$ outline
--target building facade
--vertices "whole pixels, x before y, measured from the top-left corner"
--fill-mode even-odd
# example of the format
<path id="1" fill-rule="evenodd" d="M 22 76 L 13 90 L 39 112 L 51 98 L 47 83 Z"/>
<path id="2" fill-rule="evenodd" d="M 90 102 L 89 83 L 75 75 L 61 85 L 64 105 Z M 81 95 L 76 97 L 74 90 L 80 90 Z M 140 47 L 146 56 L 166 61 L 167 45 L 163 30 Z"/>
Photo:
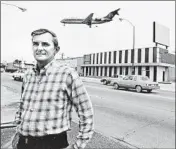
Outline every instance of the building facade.
<path id="1" fill-rule="evenodd" d="M 153 81 L 157 82 L 170 81 L 175 80 L 175 55 L 173 54 L 168 53 L 168 50 L 157 47 L 150 47 L 148 48 L 140 48 L 123 50 L 94 53 L 86 55 L 84 55 L 82 69 L 83 67 L 83 75 L 86 76 L 92 76 L 97 77 L 108 76 L 110 77 L 115 74 L 124 75 L 131 75 L 131 74 L 148 76 L 152 82 Z"/>
<path id="2" fill-rule="evenodd" d="M 60 59 L 56 59 L 59 63 L 68 65 L 75 69 L 76 71 L 77 69 L 77 71 L 81 76 L 83 73 L 83 71 L 81 67 L 83 63 L 83 57 L 76 57 L 72 58 L 68 58 Z"/>

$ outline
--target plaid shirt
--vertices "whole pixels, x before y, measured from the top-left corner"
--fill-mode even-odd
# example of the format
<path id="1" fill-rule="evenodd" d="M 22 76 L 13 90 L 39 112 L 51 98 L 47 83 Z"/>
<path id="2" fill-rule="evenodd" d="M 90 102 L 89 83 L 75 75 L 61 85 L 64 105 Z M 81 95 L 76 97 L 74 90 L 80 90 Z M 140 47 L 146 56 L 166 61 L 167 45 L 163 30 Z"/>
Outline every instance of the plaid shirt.
<path id="1" fill-rule="evenodd" d="M 70 129 L 71 121 L 71 117 L 72 107 L 74 107 L 79 117 L 79 133 L 76 141 L 74 145 L 75 148 L 84 148 L 89 140 L 91 139 L 93 132 L 93 111 L 91 102 L 86 90 L 80 78 L 75 70 L 67 66 L 61 65 L 54 60 L 48 64 L 39 72 L 36 68 L 28 71 L 25 75 L 22 86 L 22 93 L 21 98 L 20 105 L 15 117 L 16 121 L 21 121 L 17 128 L 18 132 L 25 136 L 42 136 L 50 134 L 56 134 Z"/>

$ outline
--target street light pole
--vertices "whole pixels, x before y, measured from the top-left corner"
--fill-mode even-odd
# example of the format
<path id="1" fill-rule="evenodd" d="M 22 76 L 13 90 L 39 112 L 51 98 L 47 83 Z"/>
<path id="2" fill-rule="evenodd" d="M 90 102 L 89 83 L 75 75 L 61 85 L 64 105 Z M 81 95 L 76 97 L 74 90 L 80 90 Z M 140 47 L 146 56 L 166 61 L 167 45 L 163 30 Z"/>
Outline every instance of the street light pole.
<path id="1" fill-rule="evenodd" d="M 120 18 L 118 19 L 122 22 L 124 20 L 128 22 L 133 28 L 133 51 L 135 48 L 135 26 L 132 24 L 133 23 L 128 20 L 124 18 Z M 132 66 L 132 74 L 134 74 L 134 59 L 133 57 Z M 135 53 L 135 52 L 134 51 L 134 53 Z"/>
<path id="2" fill-rule="evenodd" d="M 0 3 L 2 4 L 11 6 L 15 7 L 19 9 L 23 12 L 27 11 L 27 9 L 25 8 L 20 7 L 16 5 L 12 4 L 4 3 Z"/>

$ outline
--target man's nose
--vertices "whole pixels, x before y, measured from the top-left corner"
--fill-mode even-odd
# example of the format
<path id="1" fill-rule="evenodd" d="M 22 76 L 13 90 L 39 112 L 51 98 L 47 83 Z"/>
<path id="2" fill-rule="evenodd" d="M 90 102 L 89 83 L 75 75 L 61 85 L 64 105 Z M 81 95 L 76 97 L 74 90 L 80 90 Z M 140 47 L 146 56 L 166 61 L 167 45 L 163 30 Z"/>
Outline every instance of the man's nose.
<path id="1" fill-rule="evenodd" d="M 38 50 L 43 49 L 43 47 L 41 43 L 40 43 L 37 48 Z"/>

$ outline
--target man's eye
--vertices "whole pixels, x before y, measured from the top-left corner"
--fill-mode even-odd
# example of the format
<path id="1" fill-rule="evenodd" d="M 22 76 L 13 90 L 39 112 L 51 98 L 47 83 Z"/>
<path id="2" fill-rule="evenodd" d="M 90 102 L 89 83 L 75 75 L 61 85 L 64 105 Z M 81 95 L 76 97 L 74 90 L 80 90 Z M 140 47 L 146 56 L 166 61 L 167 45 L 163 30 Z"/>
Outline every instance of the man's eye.
<path id="1" fill-rule="evenodd" d="M 43 44 L 42 42 L 42 46 L 49 46 L 49 44 L 44 42 Z"/>
<path id="2" fill-rule="evenodd" d="M 37 42 L 33 42 L 33 46 L 38 46 L 39 44 Z"/>

